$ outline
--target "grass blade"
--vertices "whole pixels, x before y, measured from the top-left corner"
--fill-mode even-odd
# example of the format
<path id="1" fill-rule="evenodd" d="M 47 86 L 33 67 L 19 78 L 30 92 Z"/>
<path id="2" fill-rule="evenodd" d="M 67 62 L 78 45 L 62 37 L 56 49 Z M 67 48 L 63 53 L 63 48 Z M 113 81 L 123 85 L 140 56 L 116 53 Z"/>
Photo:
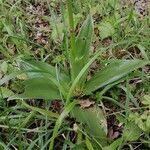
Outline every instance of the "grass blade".
<path id="1" fill-rule="evenodd" d="M 45 116 L 47 116 L 51 118 L 57 118 L 60 116 L 58 114 L 47 110 L 35 107 L 29 105 L 22 100 L 22 105 L 32 110 L 41 114 Z"/>
<path id="2" fill-rule="evenodd" d="M 51 138 L 50 147 L 49 145 L 49 150 L 53 150 L 54 142 L 56 135 L 57 137 L 58 131 L 62 123 L 63 119 L 67 116 L 77 103 L 78 102 L 74 101 L 73 102 L 67 105 L 64 110 L 58 118 L 55 125 L 52 137 Z"/>

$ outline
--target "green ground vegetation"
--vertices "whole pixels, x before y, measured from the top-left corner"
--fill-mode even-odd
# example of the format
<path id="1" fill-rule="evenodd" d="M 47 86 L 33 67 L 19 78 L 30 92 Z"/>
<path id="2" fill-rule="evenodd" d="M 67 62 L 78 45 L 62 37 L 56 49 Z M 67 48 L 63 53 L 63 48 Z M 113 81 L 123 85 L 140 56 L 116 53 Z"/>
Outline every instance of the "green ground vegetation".
<path id="1" fill-rule="evenodd" d="M 134 4 L 128 2 L 123 4 L 118 0 L 61 0 L 0 0 L 0 104 L 0 150 L 35 150 L 61 150 L 121 150 L 148 150 L 150 147 L 150 51 L 150 15 L 147 11 L 147 16 L 139 16 L 135 10 Z"/>

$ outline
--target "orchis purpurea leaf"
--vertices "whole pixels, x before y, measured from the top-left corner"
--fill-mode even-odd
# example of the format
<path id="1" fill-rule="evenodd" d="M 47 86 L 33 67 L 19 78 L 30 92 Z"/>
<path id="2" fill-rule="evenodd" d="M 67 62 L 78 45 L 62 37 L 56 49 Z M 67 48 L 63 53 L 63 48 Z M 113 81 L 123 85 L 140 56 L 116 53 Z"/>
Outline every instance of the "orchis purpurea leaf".
<path id="1" fill-rule="evenodd" d="M 86 131 L 91 137 L 91 138 L 95 138 L 100 144 L 105 145 L 107 141 L 107 127 L 106 118 L 104 114 L 100 108 L 95 106 L 89 108 L 83 109 L 77 106 L 72 110 L 71 115 L 75 118 L 76 118 L 77 121 L 83 123 L 85 126 L 85 128 L 84 128 Z"/>
<path id="2" fill-rule="evenodd" d="M 134 60 L 117 60 L 113 62 L 99 71 L 85 84 L 85 88 L 84 91 L 86 94 L 90 94 L 92 92 L 109 84 L 114 83 L 114 82 L 119 80 L 120 79 L 133 71 L 146 65 L 150 63 L 149 61 L 142 60 L 138 60 L 136 59 Z"/>
<path id="3" fill-rule="evenodd" d="M 29 78 L 42 77 L 46 75 L 44 74 L 48 74 L 54 78 L 56 78 L 56 74 L 58 70 L 59 76 L 58 74 L 59 77 L 59 80 L 62 81 L 66 82 L 70 82 L 70 80 L 69 76 L 68 76 L 63 72 L 61 70 L 61 73 L 58 69 L 57 71 L 55 67 L 50 65 L 50 64 L 44 62 L 31 60 L 21 60 L 20 62 L 20 66 L 21 70 L 23 70 L 28 73 Z"/>
<path id="4" fill-rule="evenodd" d="M 21 70 L 22 70 L 27 74 L 29 79 L 36 78 L 48 78 L 54 80 L 60 84 L 63 88 L 64 91 L 68 91 L 70 82 L 70 78 L 69 75 L 68 75 L 64 72 L 56 67 L 51 66 L 51 65 L 44 62 L 37 61 L 21 60 L 20 62 L 20 66 Z"/>
<path id="5" fill-rule="evenodd" d="M 87 63 L 89 58 L 89 54 L 91 42 L 93 30 L 93 24 L 91 15 L 88 15 L 87 19 L 84 22 L 79 32 L 79 33 L 76 38 L 75 45 L 76 49 L 76 53 L 71 57 L 72 73 L 73 76 L 72 79 L 75 79 L 79 73 L 86 64 Z M 86 72 L 82 79 L 80 81 L 82 82 L 78 84 L 79 85 L 81 85 L 81 83 L 83 84 L 85 81 L 87 72 Z"/>
<path id="6" fill-rule="evenodd" d="M 47 78 L 31 78 L 33 79 L 29 79 L 24 82 L 25 88 L 25 90 L 23 94 L 15 95 L 9 98 L 9 100 L 20 98 L 23 99 L 47 99 L 52 100 L 57 99 L 61 99 L 59 90 L 58 90 L 57 86 L 53 83 L 52 82 L 52 81 Z"/>

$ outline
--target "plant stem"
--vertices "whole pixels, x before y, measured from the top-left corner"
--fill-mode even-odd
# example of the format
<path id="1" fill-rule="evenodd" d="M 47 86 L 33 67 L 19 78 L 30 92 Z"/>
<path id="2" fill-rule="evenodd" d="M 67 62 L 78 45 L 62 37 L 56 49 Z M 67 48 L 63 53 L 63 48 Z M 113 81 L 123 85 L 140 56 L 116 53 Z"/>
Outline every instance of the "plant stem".
<path id="1" fill-rule="evenodd" d="M 72 0 L 67 0 L 67 4 L 68 14 L 69 22 L 70 36 L 70 45 L 71 43 L 70 57 L 71 73 L 72 81 L 74 78 L 74 74 L 73 70 L 75 70 L 71 67 L 73 67 L 73 63 L 75 59 L 76 48 L 75 43 L 75 35 L 74 26 L 73 13 Z"/>
<path id="2" fill-rule="evenodd" d="M 67 6 L 69 18 L 69 23 L 71 31 L 72 30 L 74 30 L 74 24 L 73 15 L 72 4 L 72 0 L 67 0 Z"/>

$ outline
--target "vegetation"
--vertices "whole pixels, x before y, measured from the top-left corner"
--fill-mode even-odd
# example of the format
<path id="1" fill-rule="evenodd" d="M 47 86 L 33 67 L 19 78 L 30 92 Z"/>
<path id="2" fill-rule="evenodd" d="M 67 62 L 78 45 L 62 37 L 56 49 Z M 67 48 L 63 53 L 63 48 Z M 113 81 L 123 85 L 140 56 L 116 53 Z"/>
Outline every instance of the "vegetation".
<path id="1" fill-rule="evenodd" d="M 131 150 L 140 149 L 150 149 L 150 143 L 150 67 L 150 53 L 149 49 L 150 43 L 149 29 L 150 21 L 150 17 L 148 14 L 142 17 L 137 14 L 133 6 L 128 3 L 123 4 L 118 0 L 107 0 L 103 1 L 89 0 L 68 0 L 64 1 L 60 0 L 42 0 L 18 0 L 14 1 L 6 0 L 0 0 L 0 31 L 1 35 L 0 40 L 0 96 L 0 149 L 10 149 L 29 150 L 34 149 L 45 150 L 70 149 L 74 150 L 78 149 L 83 150 L 114 150 L 127 149 Z"/>

